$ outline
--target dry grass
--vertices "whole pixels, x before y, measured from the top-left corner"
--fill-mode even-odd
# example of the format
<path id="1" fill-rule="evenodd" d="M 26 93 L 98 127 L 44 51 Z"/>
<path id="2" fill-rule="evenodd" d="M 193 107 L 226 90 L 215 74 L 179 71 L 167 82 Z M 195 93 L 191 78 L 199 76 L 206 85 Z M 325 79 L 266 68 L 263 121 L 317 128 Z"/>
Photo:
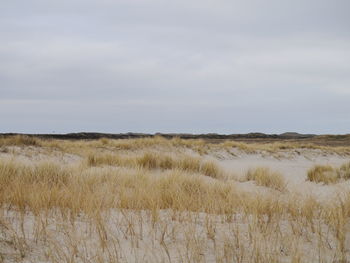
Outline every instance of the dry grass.
<path id="1" fill-rule="evenodd" d="M 318 183 L 321 182 L 327 184 L 336 183 L 342 180 L 346 180 L 350 179 L 350 163 L 346 163 L 339 167 L 340 168 L 335 168 L 329 165 L 317 165 L 312 168 L 308 171 L 307 178 L 307 180 Z"/>
<path id="2" fill-rule="evenodd" d="M 302 197 L 285 190 L 286 185 L 281 175 L 264 168 L 252 169 L 247 175 L 247 180 L 254 180 L 256 184 L 282 191 L 259 191 L 252 193 L 241 190 L 238 182 L 227 180 L 219 164 L 194 153 L 215 151 L 220 145 L 208 145 L 202 141 L 167 140 L 163 138 L 135 140 L 59 141 L 40 141 L 33 148 L 54 156 L 58 152 L 74 154 L 80 157 L 68 163 L 59 157 L 54 161 L 20 159 L 20 151 L 25 151 L 26 145 L 18 143 L 22 148 L 10 157 L 0 158 L 0 262 L 160 262 L 345 262 L 350 256 L 350 229 L 350 192 L 339 192 L 337 197 L 322 202 L 312 197 Z M 350 164 L 348 163 L 335 170 L 344 178 L 348 177 Z M 7 142 L 2 144 L 10 146 L 16 144 Z"/>
<path id="3" fill-rule="evenodd" d="M 68 170 L 60 165 L 55 163 L 45 162 L 41 162 L 35 165 L 25 165 L 20 162 L 12 161 L 0 161 L 0 171 L 1 189 L 8 187 L 12 183 L 35 184 L 37 183 L 44 184 L 47 186 L 62 185 L 66 185 L 70 174 Z"/>
<path id="4" fill-rule="evenodd" d="M 97 140 L 82 141 L 78 140 L 71 141 L 67 140 L 45 140 L 35 137 L 31 137 L 23 135 L 17 135 L 13 136 L 0 137 L 0 146 L 26 146 L 30 145 L 37 146 L 42 146 L 50 148 L 56 148 L 66 152 L 81 153 L 83 149 L 80 147 L 87 148 L 91 147 L 96 148 L 104 148 L 109 147 L 119 151 L 127 150 L 128 151 L 137 151 L 144 149 L 157 147 L 170 148 L 185 148 L 190 149 L 202 155 L 222 149 L 229 151 L 232 149 L 238 149 L 241 151 L 248 153 L 265 152 L 270 153 L 283 152 L 303 149 L 316 150 L 330 153 L 334 153 L 344 155 L 350 155 L 350 147 L 332 146 L 322 146 L 311 143 L 291 142 L 256 143 L 246 143 L 234 141 L 226 141 L 219 143 L 212 143 L 199 139 L 184 139 L 176 138 L 168 139 L 158 136 L 151 138 L 129 139 L 110 139 L 104 138 Z"/>
<path id="5" fill-rule="evenodd" d="M 350 162 L 344 164 L 338 169 L 337 174 L 338 172 L 338 177 L 342 178 L 346 180 L 349 180 L 350 178 Z"/>
<path id="6" fill-rule="evenodd" d="M 40 146 L 40 142 L 42 141 L 34 137 L 32 137 L 21 135 L 16 135 L 14 136 L 4 137 L 0 137 L 0 147 L 3 146 Z"/>
<path id="7" fill-rule="evenodd" d="M 54 163 L 40 163 L 27 165 L 17 161 L 0 161 L 0 204 L 11 204 L 21 208 L 28 208 L 32 211 L 38 212 L 42 208 L 50 209 L 55 207 L 68 208 L 74 211 L 82 210 L 86 212 L 94 205 L 110 208 L 155 209 L 155 207 L 160 209 L 173 208 L 194 211 L 204 210 L 210 212 L 215 212 L 234 207 L 234 202 L 230 203 L 234 197 L 234 185 L 221 182 L 208 182 L 199 175 L 189 174 L 182 170 L 171 170 L 158 176 L 149 171 L 143 169 L 130 171 L 112 168 L 96 169 L 83 166 L 67 167 L 59 166 Z M 220 201 L 221 206 L 214 206 L 213 201 Z M 208 168 L 207 174 L 211 174 L 211 168 Z"/>
<path id="8" fill-rule="evenodd" d="M 348 146 L 345 147 L 341 146 L 324 146 L 318 145 L 311 143 L 289 142 L 284 142 L 262 143 L 247 143 L 232 141 L 227 141 L 217 145 L 218 148 L 224 148 L 228 149 L 236 148 L 244 152 L 249 153 L 267 152 L 269 154 L 281 152 L 289 152 L 296 151 L 297 153 L 301 150 L 314 150 L 321 151 L 327 153 L 334 153 L 342 155 L 350 155 L 350 147 Z"/>
<path id="9" fill-rule="evenodd" d="M 308 171 L 307 178 L 307 180 L 318 183 L 321 182 L 326 183 L 324 184 L 334 183 L 338 181 L 338 177 L 336 172 L 334 168 L 332 166 L 326 165 L 316 165 Z"/>
<path id="10" fill-rule="evenodd" d="M 285 180 L 281 174 L 277 172 L 272 172 L 269 168 L 265 168 L 261 167 L 260 168 L 252 169 L 249 170 L 246 175 L 246 180 L 250 181 L 251 180 L 255 181 L 258 185 L 268 187 L 276 190 L 283 191 L 285 190 L 286 186 Z"/>
<path id="11" fill-rule="evenodd" d="M 283 142 L 261 143 L 246 143 L 235 141 L 226 141 L 218 143 L 213 143 L 199 139 L 184 139 L 176 138 L 168 139 L 158 136 L 146 138 L 132 139 L 112 139 L 102 138 L 98 140 L 89 140 L 85 141 L 79 140 L 66 140 L 44 139 L 40 139 L 36 137 L 21 135 L 0 137 L 0 147 L 13 146 L 38 146 L 74 154 L 83 155 L 88 150 L 92 148 L 97 149 L 113 149 L 113 151 L 137 151 L 157 148 L 165 150 L 178 149 L 189 149 L 201 155 L 209 154 L 218 151 L 224 150 L 230 153 L 235 149 L 249 154 L 254 153 L 265 153 L 277 156 L 281 153 L 291 153 L 300 154 L 300 150 L 320 151 L 326 153 L 333 153 L 346 156 L 350 155 L 350 146 L 323 146 L 314 144 L 311 142 L 306 143 L 298 142 Z"/>
<path id="12" fill-rule="evenodd" d="M 128 167 L 138 167 L 150 170 L 154 169 L 171 170 L 179 170 L 187 172 L 198 173 L 215 178 L 222 178 L 224 174 L 222 170 L 214 161 L 210 161 L 204 160 L 200 158 L 191 156 L 190 155 L 180 154 L 179 153 L 177 157 L 173 157 L 169 155 L 151 152 L 147 152 L 141 155 L 135 155 L 129 156 L 114 154 L 102 154 L 90 153 L 87 158 L 87 164 L 90 166 L 100 166 L 107 165 L 111 166 Z"/>

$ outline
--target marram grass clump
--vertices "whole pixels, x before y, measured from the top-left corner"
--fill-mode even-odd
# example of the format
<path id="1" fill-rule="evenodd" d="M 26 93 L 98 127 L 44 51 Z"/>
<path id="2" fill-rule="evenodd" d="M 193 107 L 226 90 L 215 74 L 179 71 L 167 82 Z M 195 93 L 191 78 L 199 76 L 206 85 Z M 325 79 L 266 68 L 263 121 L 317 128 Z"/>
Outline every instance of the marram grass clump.
<path id="1" fill-rule="evenodd" d="M 4 137 L 0 137 L 0 147 L 3 146 L 40 146 L 40 140 L 34 137 L 23 135 L 13 135 L 15 136 Z"/>
<path id="2" fill-rule="evenodd" d="M 307 180 L 310 181 L 318 183 L 330 184 L 337 183 L 342 180 L 349 180 L 350 178 L 350 162 L 349 162 L 342 165 L 338 168 L 333 167 L 329 165 L 317 165 L 308 170 L 307 176 Z"/>
<path id="3" fill-rule="evenodd" d="M 328 165 L 317 165 L 309 169 L 309 170 L 307 174 L 307 180 L 318 183 L 321 182 L 328 184 L 337 182 L 338 180 L 339 179 L 335 170 L 332 166 Z"/>
<path id="4" fill-rule="evenodd" d="M 223 178 L 224 172 L 215 161 L 203 159 L 199 157 L 195 157 L 184 154 L 179 154 L 175 157 L 167 154 L 163 154 L 152 152 L 145 152 L 144 154 L 138 155 L 123 156 L 118 154 L 104 153 L 91 153 L 87 156 L 86 161 L 87 165 L 96 167 L 105 165 L 131 168 L 135 168 L 137 167 L 148 170 L 153 170 L 157 169 L 162 170 L 179 170 L 190 173 L 199 173 L 216 179 Z"/>
<path id="5" fill-rule="evenodd" d="M 337 172 L 339 177 L 344 179 L 346 180 L 350 179 L 350 162 L 348 162 L 341 165 L 341 166 L 338 170 Z"/>
<path id="6" fill-rule="evenodd" d="M 280 173 L 272 171 L 268 168 L 260 167 L 261 168 L 251 169 L 249 170 L 246 175 L 246 180 L 251 181 L 255 181 L 257 185 L 268 187 L 279 191 L 284 191 L 286 187 L 286 184 L 284 178 Z"/>

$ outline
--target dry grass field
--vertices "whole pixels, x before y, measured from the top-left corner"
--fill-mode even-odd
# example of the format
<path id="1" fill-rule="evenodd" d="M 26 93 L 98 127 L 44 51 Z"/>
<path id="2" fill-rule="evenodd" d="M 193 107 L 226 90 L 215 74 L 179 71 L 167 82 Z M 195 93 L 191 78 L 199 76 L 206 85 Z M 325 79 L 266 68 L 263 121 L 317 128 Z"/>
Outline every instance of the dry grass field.
<path id="1" fill-rule="evenodd" d="M 259 262 L 263 263 L 284 262 L 296 263 L 301 262 L 350 262 L 350 146 L 292 142 L 247 143 L 234 141 L 225 141 L 213 143 L 198 139 L 166 139 L 161 137 L 117 140 L 103 138 L 96 140 L 53 140 L 22 136 L 0 137 L 0 262 L 65 262 L 69 263 L 120 262 Z"/>

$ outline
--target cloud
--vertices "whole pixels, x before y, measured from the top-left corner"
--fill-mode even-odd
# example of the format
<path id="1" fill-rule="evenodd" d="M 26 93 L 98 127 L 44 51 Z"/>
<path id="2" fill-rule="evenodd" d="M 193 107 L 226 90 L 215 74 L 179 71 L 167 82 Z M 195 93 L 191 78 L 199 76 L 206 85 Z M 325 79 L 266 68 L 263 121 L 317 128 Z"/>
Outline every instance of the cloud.
<path id="1" fill-rule="evenodd" d="M 217 132 L 241 132 L 258 131 L 271 132 L 295 130 L 300 132 L 337 133 L 349 132 L 350 124 L 345 115 L 350 111 L 349 101 L 350 97 L 350 38 L 348 27 L 350 20 L 346 12 L 350 6 L 348 1 L 338 0 L 334 1 L 320 0 L 283 2 L 274 0 L 264 1 L 179 1 L 171 2 L 158 0 L 98 1 L 94 0 L 54 1 L 32 0 L 23 2 L 15 0 L 5 3 L 0 11 L 0 31 L 2 38 L 0 45 L 0 115 L 3 122 L 2 131 L 22 131 L 49 132 L 53 129 L 66 132 L 85 130 L 116 132 L 122 131 Z"/>

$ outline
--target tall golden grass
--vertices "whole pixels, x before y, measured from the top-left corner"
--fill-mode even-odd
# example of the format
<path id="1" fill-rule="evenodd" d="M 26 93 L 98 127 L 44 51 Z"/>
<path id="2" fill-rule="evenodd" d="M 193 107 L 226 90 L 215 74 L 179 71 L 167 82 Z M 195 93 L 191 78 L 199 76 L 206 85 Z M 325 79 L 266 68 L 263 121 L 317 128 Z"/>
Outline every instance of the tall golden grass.
<path id="1" fill-rule="evenodd" d="M 283 176 L 280 173 L 276 172 L 272 172 L 269 168 L 263 167 L 258 167 L 260 168 L 252 169 L 248 170 L 247 174 L 246 175 L 246 180 L 250 181 L 251 180 L 255 181 L 258 185 L 272 188 L 276 190 L 283 191 L 284 191 L 286 187 L 286 183 Z"/>
<path id="2" fill-rule="evenodd" d="M 348 180 L 350 179 L 350 162 L 347 162 L 340 166 L 340 167 L 337 172 L 338 173 L 338 177 L 343 179 Z"/>
<path id="3" fill-rule="evenodd" d="M 338 178 L 333 167 L 329 165 L 317 165 L 307 171 L 309 172 L 307 174 L 307 179 L 310 181 L 317 182 L 315 183 L 322 182 L 326 184 L 338 182 Z"/>
<path id="4" fill-rule="evenodd" d="M 13 135 L 15 136 L 1 137 L 0 138 L 0 147 L 3 146 L 28 146 L 32 145 L 33 146 L 40 146 L 40 144 L 41 140 L 34 137 L 31 137 L 23 135 Z"/>
<path id="5" fill-rule="evenodd" d="M 20 208 L 27 208 L 37 212 L 43 207 L 47 209 L 57 207 L 68 208 L 74 211 L 90 209 L 93 204 L 108 208 L 152 209 L 156 207 L 161 209 L 172 208 L 195 211 L 204 210 L 210 212 L 216 212 L 229 208 L 233 210 L 235 194 L 233 184 L 218 181 L 210 182 L 205 180 L 198 174 L 189 174 L 183 170 L 170 170 L 165 172 L 160 176 L 155 175 L 150 171 L 142 169 L 130 171 L 124 169 L 104 168 L 98 170 L 82 166 L 68 167 L 60 166 L 54 163 L 44 162 L 29 165 L 16 161 L 0 161 L 0 203 L 13 205 Z M 221 205 L 212 205 L 219 200 Z M 209 167 L 208 175 L 211 171 Z"/>
<path id="6" fill-rule="evenodd" d="M 94 141 L 49 141 L 41 140 L 35 145 L 41 153 L 45 152 L 50 158 L 42 160 L 21 158 L 20 154 L 27 146 L 21 143 L 5 142 L 2 146 L 23 146 L 22 150 L 12 153 L 12 157 L 0 158 L 0 262 L 206 262 L 346 262 L 350 256 L 349 246 L 350 242 L 350 192 L 338 192 L 337 196 L 321 201 L 313 197 L 303 197 L 286 190 L 286 184 L 281 175 L 265 168 L 258 168 L 247 173 L 247 180 L 254 180 L 257 184 L 281 191 L 246 192 L 240 188 L 240 183 L 227 179 L 219 164 L 200 155 L 222 146 L 211 146 L 202 141 L 197 142 L 156 138 L 122 141 L 105 139 Z M 343 179 L 347 178 L 350 164 L 345 164 L 338 168 L 333 168 Z M 58 152 L 74 154 L 79 157 L 68 163 Z M 188 151 L 195 152 L 191 156 Z"/>
<path id="7" fill-rule="evenodd" d="M 90 148 L 112 148 L 118 151 L 139 151 L 143 149 L 158 147 L 168 148 L 183 148 L 190 149 L 202 155 L 219 150 L 226 150 L 237 149 L 247 153 L 264 152 L 271 153 L 291 151 L 294 150 L 298 152 L 303 149 L 317 150 L 330 153 L 334 153 L 344 155 L 350 155 L 350 147 L 346 146 L 322 146 L 311 143 L 291 142 L 255 143 L 246 143 L 228 140 L 220 143 L 213 143 L 200 139 L 183 139 L 177 138 L 167 139 L 159 136 L 135 139 L 111 139 L 103 138 L 96 140 L 71 140 L 39 139 L 38 137 L 21 135 L 0 137 L 0 146 L 26 146 L 31 145 L 59 149 L 67 152 L 80 153 Z"/>
<path id="8" fill-rule="evenodd" d="M 342 165 L 338 168 L 333 167 L 329 165 L 317 165 L 308 170 L 307 176 L 307 180 L 312 181 L 317 183 L 322 182 L 326 184 L 336 183 L 342 180 L 346 180 L 350 179 L 350 162 Z"/>
<path id="9" fill-rule="evenodd" d="M 178 154 L 178 157 L 173 157 L 169 155 L 160 153 L 150 152 L 146 152 L 145 154 L 139 155 L 128 156 L 115 154 L 102 154 L 90 153 L 87 158 L 87 164 L 90 166 L 98 166 L 105 165 L 125 167 L 138 167 L 151 170 L 154 169 L 164 169 L 162 170 L 170 169 L 170 170 L 174 169 L 183 171 L 188 172 L 199 173 L 215 178 L 222 178 L 224 174 L 223 170 L 213 161 L 203 160 L 200 158 L 184 154 Z"/>

